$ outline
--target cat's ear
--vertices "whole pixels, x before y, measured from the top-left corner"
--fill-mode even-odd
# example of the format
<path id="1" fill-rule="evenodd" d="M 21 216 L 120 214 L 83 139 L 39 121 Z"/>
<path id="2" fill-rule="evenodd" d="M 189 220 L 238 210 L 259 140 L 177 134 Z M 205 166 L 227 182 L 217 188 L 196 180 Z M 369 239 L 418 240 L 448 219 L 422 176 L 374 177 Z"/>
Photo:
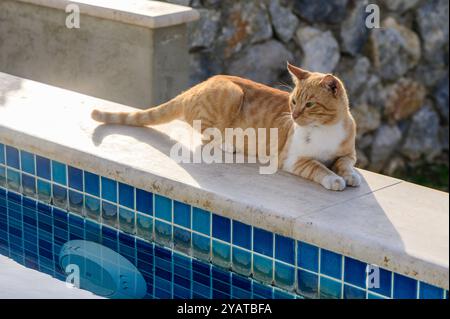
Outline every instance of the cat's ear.
<path id="1" fill-rule="evenodd" d="M 293 65 L 291 65 L 288 61 L 287 66 L 287 68 L 292 77 L 293 81 L 297 84 L 299 81 L 307 79 L 310 75 L 311 73 L 307 71 Z"/>
<path id="2" fill-rule="evenodd" d="M 338 94 L 340 89 L 339 81 L 332 75 L 330 74 L 328 74 L 321 80 L 320 84 L 327 89 L 332 93 L 334 97 L 337 97 Z"/>

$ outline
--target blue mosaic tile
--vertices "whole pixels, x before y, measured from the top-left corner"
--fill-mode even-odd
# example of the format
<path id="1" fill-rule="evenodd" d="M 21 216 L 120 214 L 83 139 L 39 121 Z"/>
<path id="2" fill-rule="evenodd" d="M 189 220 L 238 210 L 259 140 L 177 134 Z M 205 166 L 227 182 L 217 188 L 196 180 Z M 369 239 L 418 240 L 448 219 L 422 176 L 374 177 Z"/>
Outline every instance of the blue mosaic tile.
<path id="1" fill-rule="evenodd" d="M 5 149 L 4 144 L 1 144 L 0 142 L 0 164 L 5 164 Z"/>
<path id="2" fill-rule="evenodd" d="M 420 282 L 420 287 L 419 298 L 422 299 L 443 299 L 444 294 L 444 290 L 441 288 L 422 282 Z"/>
<path id="3" fill-rule="evenodd" d="M 187 228 L 191 228 L 191 206 L 188 205 L 177 201 L 174 201 L 174 224 L 176 224 Z"/>
<path id="4" fill-rule="evenodd" d="M 329 251 L 330 250 L 321 249 L 321 257 L 320 255 L 321 263 L 320 261 L 321 267 L 320 272 L 331 277 L 338 279 L 342 279 L 342 255 Z"/>
<path id="5" fill-rule="evenodd" d="M 60 185 L 53 184 L 52 187 L 52 196 L 54 205 L 58 207 L 63 209 L 67 209 L 68 204 L 67 199 L 67 189 L 64 187 L 58 186 Z"/>
<path id="6" fill-rule="evenodd" d="M 297 247 L 297 265 L 302 268 L 305 269 L 316 272 L 318 272 L 318 263 L 319 251 L 318 247 L 306 243 L 300 242 L 298 242 Z"/>
<path id="7" fill-rule="evenodd" d="M 187 254 L 190 254 L 191 244 L 191 232 L 181 228 L 173 226 L 173 242 L 174 248 L 178 250 Z"/>
<path id="8" fill-rule="evenodd" d="M 100 195 L 100 179 L 98 175 L 85 171 L 84 172 L 84 189 L 86 193 L 99 197 Z"/>
<path id="9" fill-rule="evenodd" d="M 36 165 L 37 175 L 42 178 L 49 180 L 51 180 L 51 175 L 50 160 L 44 157 L 43 157 L 36 155 Z"/>
<path id="10" fill-rule="evenodd" d="M 36 180 L 35 178 L 31 176 L 26 174 L 22 174 L 22 189 L 24 194 L 31 197 L 34 197 L 36 193 Z"/>
<path id="11" fill-rule="evenodd" d="M 252 231 L 251 226 L 245 224 L 235 220 L 233 220 L 233 244 L 247 249 L 251 250 Z"/>
<path id="12" fill-rule="evenodd" d="M 194 233 L 192 235 L 192 250 L 193 256 L 204 260 L 209 261 L 210 257 L 211 246 L 209 237 L 204 236 Z"/>
<path id="13" fill-rule="evenodd" d="M 212 214 L 212 236 L 218 239 L 222 240 L 226 242 L 230 242 L 231 236 L 231 224 L 230 219 L 214 214 Z"/>
<path id="14" fill-rule="evenodd" d="M 7 169 L 7 187 L 17 192 L 20 192 L 21 188 L 21 177 L 20 173 L 11 169 Z"/>
<path id="15" fill-rule="evenodd" d="M 83 191 L 83 171 L 74 167 L 70 166 L 68 168 L 68 177 L 69 187 L 80 191 Z"/>
<path id="16" fill-rule="evenodd" d="M 254 251 L 267 256 L 269 257 L 273 257 L 273 246 L 274 234 L 265 230 L 259 228 L 253 227 L 253 249 Z"/>
<path id="17" fill-rule="evenodd" d="M 344 299 L 366 299 L 366 294 L 365 290 L 360 289 L 352 286 L 346 285 L 344 283 Z"/>
<path id="18" fill-rule="evenodd" d="M 135 233 L 135 223 L 136 219 L 135 216 L 135 212 L 121 207 L 119 209 L 119 229 L 126 233 L 133 234 Z"/>
<path id="19" fill-rule="evenodd" d="M 342 283 L 325 277 L 320 276 L 320 298 L 323 299 L 341 299 L 342 297 Z"/>
<path id="20" fill-rule="evenodd" d="M 274 275 L 276 286 L 289 290 L 293 290 L 295 287 L 295 274 L 296 272 L 294 267 L 279 262 L 275 262 L 275 273 Z"/>
<path id="21" fill-rule="evenodd" d="M 41 201 L 46 202 L 50 202 L 52 192 L 51 189 L 51 184 L 42 180 L 38 179 L 37 181 L 37 185 L 38 199 Z"/>
<path id="22" fill-rule="evenodd" d="M 134 209 L 134 189 L 133 187 L 126 184 L 120 183 L 119 184 L 119 201 L 120 205 L 127 207 L 131 209 Z"/>
<path id="23" fill-rule="evenodd" d="M 150 241 L 153 239 L 153 218 L 152 218 L 145 214 L 142 214 L 138 212 L 136 215 L 136 232 L 137 236 Z"/>
<path id="24" fill-rule="evenodd" d="M 35 159 L 33 154 L 25 151 L 21 151 L 20 153 L 21 157 L 21 167 L 22 171 L 23 171 L 30 174 L 35 174 Z"/>
<path id="25" fill-rule="evenodd" d="M 299 293 L 304 296 L 308 298 L 318 298 L 318 275 L 302 270 L 299 269 L 297 272 L 298 283 L 298 287 L 297 288 Z"/>
<path id="26" fill-rule="evenodd" d="M 271 284 L 273 280 L 273 260 L 259 255 L 253 254 L 253 278 L 268 284 Z"/>
<path id="27" fill-rule="evenodd" d="M 379 268 L 379 276 L 376 276 L 379 278 L 378 282 L 373 282 L 369 280 L 368 285 L 368 290 L 387 297 L 391 297 L 392 276 L 392 272 L 386 270 L 381 268 Z M 369 279 L 370 277 L 370 273 L 368 275 Z"/>
<path id="28" fill-rule="evenodd" d="M 360 261 L 348 257 L 344 257 L 345 261 L 344 272 L 344 281 L 354 285 L 361 288 L 365 288 L 366 284 L 366 264 Z"/>
<path id="29" fill-rule="evenodd" d="M 87 195 L 85 196 L 84 205 L 84 210 L 87 217 L 91 219 L 96 221 L 100 221 L 101 219 L 100 200 L 96 198 Z"/>
<path id="30" fill-rule="evenodd" d="M 81 215 L 83 215 L 84 200 L 83 195 L 82 193 L 71 190 L 69 190 L 69 210 L 74 213 Z"/>
<path id="31" fill-rule="evenodd" d="M 67 171 L 67 166 L 64 164 L 57 161 L 52 160 L 52 180 L 57 183 L 64 185 L 67 185 L 67 174 L 66 169 Z"/>
<path id="32" fill-rule="evenodd" d="M 248 251 L 234 246 L 232 249 L 232 269 L 238 273 L 243 275 L 246 276 L 250 276 L 250 275 L 252 271 L 252 254 Z"/>
<path id="33" fill-rule="evenodd" d="M 376 295 L 372 293 L 369 292 L 367 295 L 367 299 L 387 299 L 381 296 L 377 295 Z"/>
<path id="34" fill-rule="evenodd" d="M 152 216 L 153 214 L 153 194 L 149 192 L 140 189 L 136 189 L 136 210 L 142 213 Z"/>
<path id="35" fill-rule="evenodd" d="M 394 296 L 392 296 L 396 299 L 416 299 L 417 297 L 417 281 L 411 278 L 395 273 L 394 276 Z"/>
<path id="36" fill-rule="evenodd" d="M 196 231 L 204 234 L 209 236 L 211 234 L 210 229 L 211 218 L 211 214 L 208 212 L 199 208 L 193 207 L 192 212 L 192 229 Z"/>
<path id="37" fill-rule="evenodd" d="M 171 244 L 172 236 L 172 227 L 170 224 L 157 220 L 155 222 L 155 241 L 160 244 L 163 245 L 167 245 L 167 246 Z"/>
<path id="38" fill-rule="evenodd" d="M 6 164 L 10 167 L 17 168 L 15 169 L 20 169 L 19 154 L 19 152 L 16 148 L 6 145 Z"/>
<path id="39" fill-rule="evenodd" d="M 118 217 L 117 206 L 109 203 L 109 202 L 102 201 L 102 219 L 103 223 L 112 227 L 117 227 L 118 219 Z"/>
<path id="40" fill-rule="evenodd" d="M 275 259 L 283 261 L 292 265 L 295 265 L 295 242 L 293 239 L 289 238 L 276 234 L 275 237 Z"/>
<path id="41" fill-rule="evenodd" d="M 101 177 L 101 196 L 102 198 L 111 202 L 117 202 L 117 182 L 105 177 Z"/>
<path id="42" fill-rule="evenodd" d="M 212 261 L 214 264 L 224 268 L 229 268 L 231 265 L 231 249 L 230 245 L 214 240 L 212 242 Z"/>
<path id="43" fill-rule="evenodd" d="M 171 222 L 172 220 L 172 203 L 171 199 L 168 198 L 163 196 L 155 195 L 155 217 Z"/>
<path id="44" fill-rule="evenodd" d="M 6 186 L 6 171 L 5 167 L 0 166 L 0 186 Z"/>

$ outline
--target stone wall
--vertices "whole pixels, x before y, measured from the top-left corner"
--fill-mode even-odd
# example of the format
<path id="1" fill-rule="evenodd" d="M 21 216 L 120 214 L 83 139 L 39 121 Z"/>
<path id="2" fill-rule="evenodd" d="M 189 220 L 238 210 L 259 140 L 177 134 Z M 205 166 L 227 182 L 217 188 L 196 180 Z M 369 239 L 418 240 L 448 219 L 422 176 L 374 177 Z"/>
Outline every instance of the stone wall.
<path id="1" fill-rule="evenodd" d="M 166 0 L 170 2 L 192 6 L 201 12 L 201 20 L 190 26 L 191 84 L 197 83 L 215 74 L 222 73 L 242 76 L 271 85 L 286 89 L 291 82 L 285 68 L 286 61 L 317 71 L 335 73 L 344 80 L 350 95 L 352 111 L 358 123 L 358 166 L 389 174 L 406 167 L 413 167 L 419 163 L 448 163 L 449 87 L 448 63 L 449 0 L 225 0 Z M 366 7 L 370 3 L 376 3 L 381 9 L 381 29 L 369 29 L 365 27 Z"/>

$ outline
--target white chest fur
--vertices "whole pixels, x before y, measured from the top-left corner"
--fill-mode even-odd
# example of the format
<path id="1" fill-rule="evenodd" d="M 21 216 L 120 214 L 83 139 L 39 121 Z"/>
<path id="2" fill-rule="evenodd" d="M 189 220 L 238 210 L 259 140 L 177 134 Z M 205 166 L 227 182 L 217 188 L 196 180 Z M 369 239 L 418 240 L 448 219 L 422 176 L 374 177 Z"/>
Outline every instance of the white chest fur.
<path id="1" fill-rule="evenodd" d="M 334 159 L 341 143 L 346 138 L 346 134 L 342 121 L 333 125 L 316 127 L 302 127 L 296 124 L 295 125 L 293 134 L 288 145 L 287 154 L 283 164 L 283 170 L 291 171 L 298 159 L 304 157 L 313 158 L 325 164 Z"/>

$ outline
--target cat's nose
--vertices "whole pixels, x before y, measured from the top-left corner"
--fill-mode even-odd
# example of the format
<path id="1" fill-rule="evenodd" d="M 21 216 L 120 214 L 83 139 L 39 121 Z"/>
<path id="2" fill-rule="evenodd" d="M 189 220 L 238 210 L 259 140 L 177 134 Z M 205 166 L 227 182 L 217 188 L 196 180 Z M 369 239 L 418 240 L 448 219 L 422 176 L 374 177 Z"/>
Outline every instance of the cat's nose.
<path id="1" fill-rule="evenodd" d="M 300 112 L 298 111 L 294 111 L 292 115 L 293 118 L 296 119 L 300 116 Z"/>

